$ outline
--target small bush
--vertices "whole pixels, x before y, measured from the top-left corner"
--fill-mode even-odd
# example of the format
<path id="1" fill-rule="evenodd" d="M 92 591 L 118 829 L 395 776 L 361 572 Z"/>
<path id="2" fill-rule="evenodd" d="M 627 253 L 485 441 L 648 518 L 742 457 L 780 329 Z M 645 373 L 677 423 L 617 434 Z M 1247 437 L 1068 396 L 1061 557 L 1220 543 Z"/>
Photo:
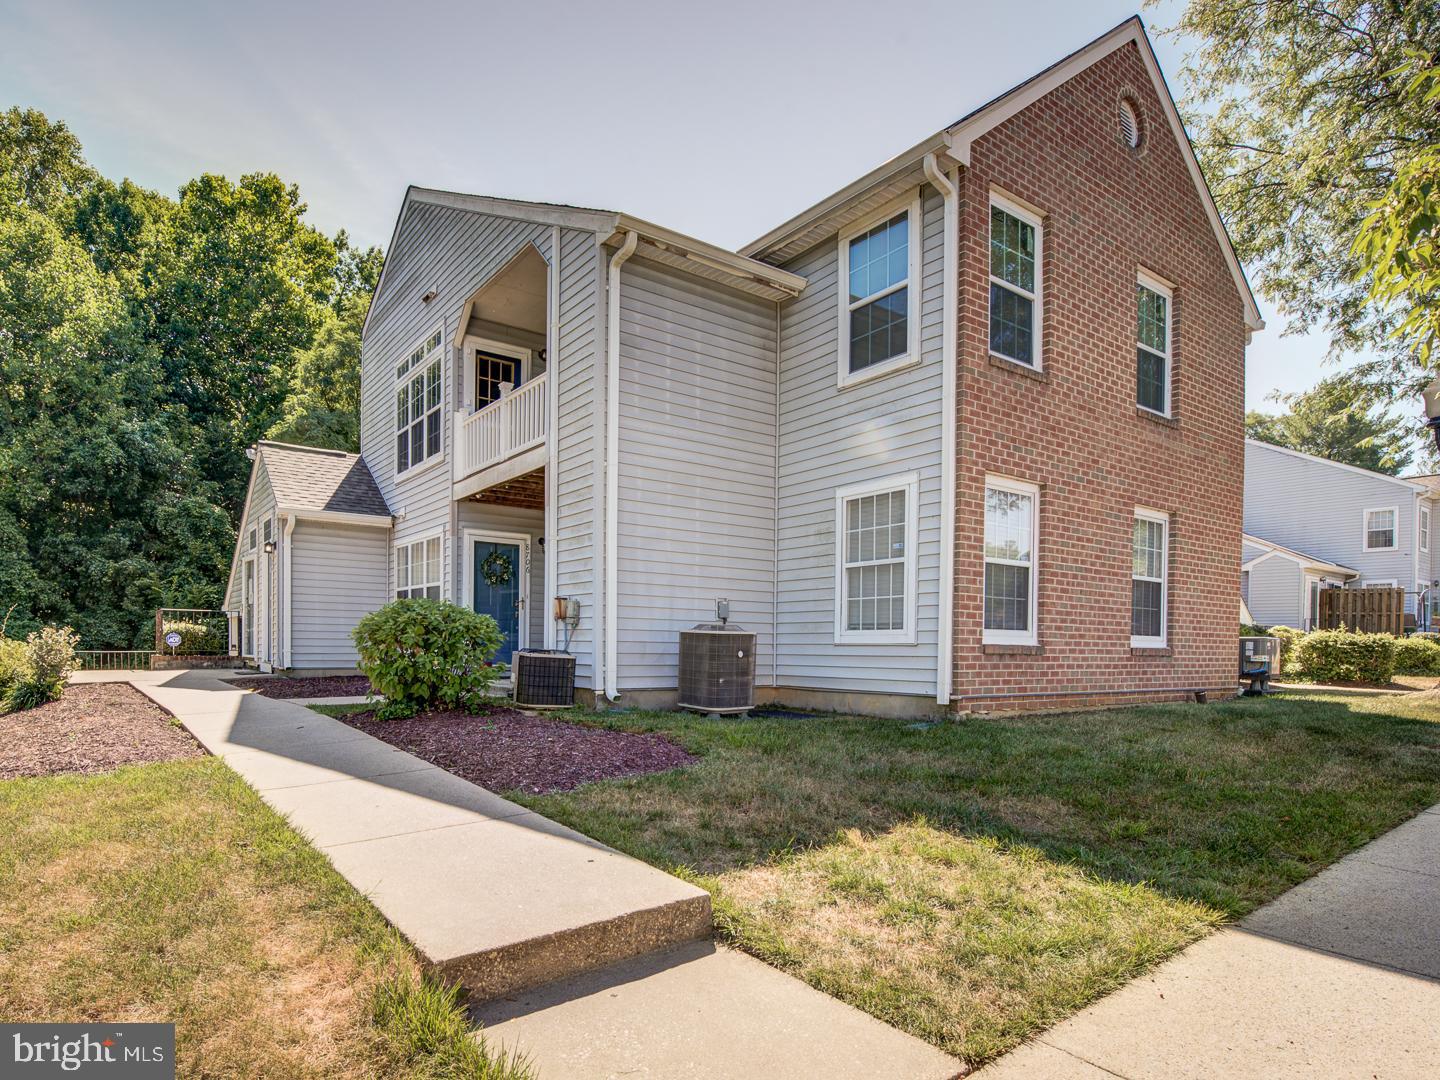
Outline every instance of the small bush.
<path id="1" fill-rule="evenodd" d="M 60 694 L 50 685 L 31 678 L 20 681 L 10 688 L 4 699 L 4 712 L 17 712 L 36 708 L 58 698 Z"/>
<path id="2" fill-rule="evenodd" d="M 29 650 L 23 641 L 0 637 L 0 700 L 4 699 L 13 687 L 30 676 Z"/>
<path id="3" fill-rule="evenodd" d="M 1398 641 L 1395 648 L 1395 673 L 1410 675 L 1440 675 L 1440 642 L 1417 634 Z"/>
<path id="4" fill-rule="evenodd" d="M 1266 632 L 1266 635 L 1279 639 L 1280 645 L 1280 665 L 1283 671 L 1286 664 L 1291 658 L 1295 644 L 1306 635 L 1304 631 L 1283 625 L 1271 626 Z"/>
<path id="5" fill-rule="evenodd" d="M 1239 629 L 1239 637 L 1250 637 L 1267 636 L 1265 629 L 1257 624 L 1245 624 L 1241 623 Z"/>
<path id="6" fill-rule="evenodd" d="M 504 672 L 504 666 L 489 663 L 505 640 L 494 619 L 450 603 L 423 599 L 396 600 L 362 618 L 351 636 L 359 654 L 359 668 L 370 680 L 374 691 L 387 699 L 377 714 L 388 720 L 413 715 L 419 710 L 437 708 L 476 708 L 481 704 L 490 685 Z"/>
<path id="7" fill-rule="evenodd" d="M 31 678 L 42 685 L 52 688 L 54 696 L 58 697 L 70 675 L 81 668 L 75 651 L 79 640 L 78 636 L 70 627 L 46 627 L 27 636 L 26 643 Z"/>
<path id="8" fill-rule="evenodd" d="M 1291 668 L 1300 677 L 1319 682 L 1354 682 L 1388 684 L 1394 676 L 1396 661 L 1396 639 L 1389 635 L 1354 633 L 1341 629 L 1316 631 L 1301 637 L 1294 646 Z"/>
<path id="9" fill-rule="evenodd" d="M 181 634 L 180 644 L 174 647 L 174 652 L 183 655 L 212 655 L 222 653 L 224 649 L 219 635 L 215 629 L 200 623 L 178 620 L 167 620 L 162 623 L 162 639 L 172 631 Z"/>

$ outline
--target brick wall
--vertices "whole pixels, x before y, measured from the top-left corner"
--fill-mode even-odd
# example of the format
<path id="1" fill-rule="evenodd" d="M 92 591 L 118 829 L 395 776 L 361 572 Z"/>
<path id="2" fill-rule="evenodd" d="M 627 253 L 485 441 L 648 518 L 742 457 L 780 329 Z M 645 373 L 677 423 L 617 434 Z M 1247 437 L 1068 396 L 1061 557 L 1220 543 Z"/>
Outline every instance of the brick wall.
<path id="1" fill-rule="evenodd" d="M 1177 698 L 1176 690 L 1208 688 L 1212 697 L 1235 689 L 1243 476 L 1243 363 L 1245 334 L 1240 296 L 1134 44 L 1116 51 L 974 143 L 970 168 L 961 171 L 955 678 L 956 708 L 1041 708 Z M 988 472 L 1039 484 L 1038 647 L 982 646 L 984 482 Z M 988 333 L 989 194 L 993 186 L 1043 211 L 1043 372 L 1033 371 L 990 357 Z M 1137 505 L 1170 513 L 1168 650 L 1141 652 L 1130 646 L 1131 533 Z M 1174 283 L 1172 421 L 1136 409 L 1136 275 L 1142 267 Z M 1138 152 L 1120 143 L 1116 116 L 1122 94 L 1138 102 L 1144 140 Z"/>

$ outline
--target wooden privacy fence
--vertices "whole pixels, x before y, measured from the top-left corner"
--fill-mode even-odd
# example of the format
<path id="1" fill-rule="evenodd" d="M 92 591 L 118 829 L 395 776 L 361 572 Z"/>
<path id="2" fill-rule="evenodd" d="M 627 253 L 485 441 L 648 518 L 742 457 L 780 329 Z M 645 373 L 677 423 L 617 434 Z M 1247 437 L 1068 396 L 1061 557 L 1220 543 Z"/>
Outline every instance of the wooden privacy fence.
<path id="1" fill-rule="evenodd" d="M 1326 588 L 1319 592 L 1319 627 L 1323 629 L 1335 629 L 1342 626 L 1357 632 L 1403 634 L 1405 593 L 1400 587 L 1362 587 L 1358 588 Z"/>

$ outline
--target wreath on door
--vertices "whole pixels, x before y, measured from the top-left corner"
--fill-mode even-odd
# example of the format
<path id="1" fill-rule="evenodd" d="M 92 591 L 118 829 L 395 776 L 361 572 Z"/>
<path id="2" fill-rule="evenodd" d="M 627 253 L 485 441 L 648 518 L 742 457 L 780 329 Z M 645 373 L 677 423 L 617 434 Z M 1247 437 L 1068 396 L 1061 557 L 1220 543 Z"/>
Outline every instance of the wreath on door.
<path id="1" fill-rule="evenodd" d="M 513 580 L 515 567 L 513 561 L 503 551 L 494 550 L 481 561 L 480 572 L 483 579 L 490 587 L 497 587 L 508 584 Z"/>

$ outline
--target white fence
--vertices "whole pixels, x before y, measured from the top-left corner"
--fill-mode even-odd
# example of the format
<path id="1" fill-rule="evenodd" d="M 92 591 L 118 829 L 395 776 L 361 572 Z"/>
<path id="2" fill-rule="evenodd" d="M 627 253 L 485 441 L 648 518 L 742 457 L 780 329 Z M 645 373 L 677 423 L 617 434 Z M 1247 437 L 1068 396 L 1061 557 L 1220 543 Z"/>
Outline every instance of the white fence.
<path id="1" fill-rule="evenodd" d="M 457 414 L 455 418 L 455 454 L 454 478 L 458 480 L 544 443 L 548 435 L 548 374 L 541 374 L 478 411 L 469 415 Z"/>

